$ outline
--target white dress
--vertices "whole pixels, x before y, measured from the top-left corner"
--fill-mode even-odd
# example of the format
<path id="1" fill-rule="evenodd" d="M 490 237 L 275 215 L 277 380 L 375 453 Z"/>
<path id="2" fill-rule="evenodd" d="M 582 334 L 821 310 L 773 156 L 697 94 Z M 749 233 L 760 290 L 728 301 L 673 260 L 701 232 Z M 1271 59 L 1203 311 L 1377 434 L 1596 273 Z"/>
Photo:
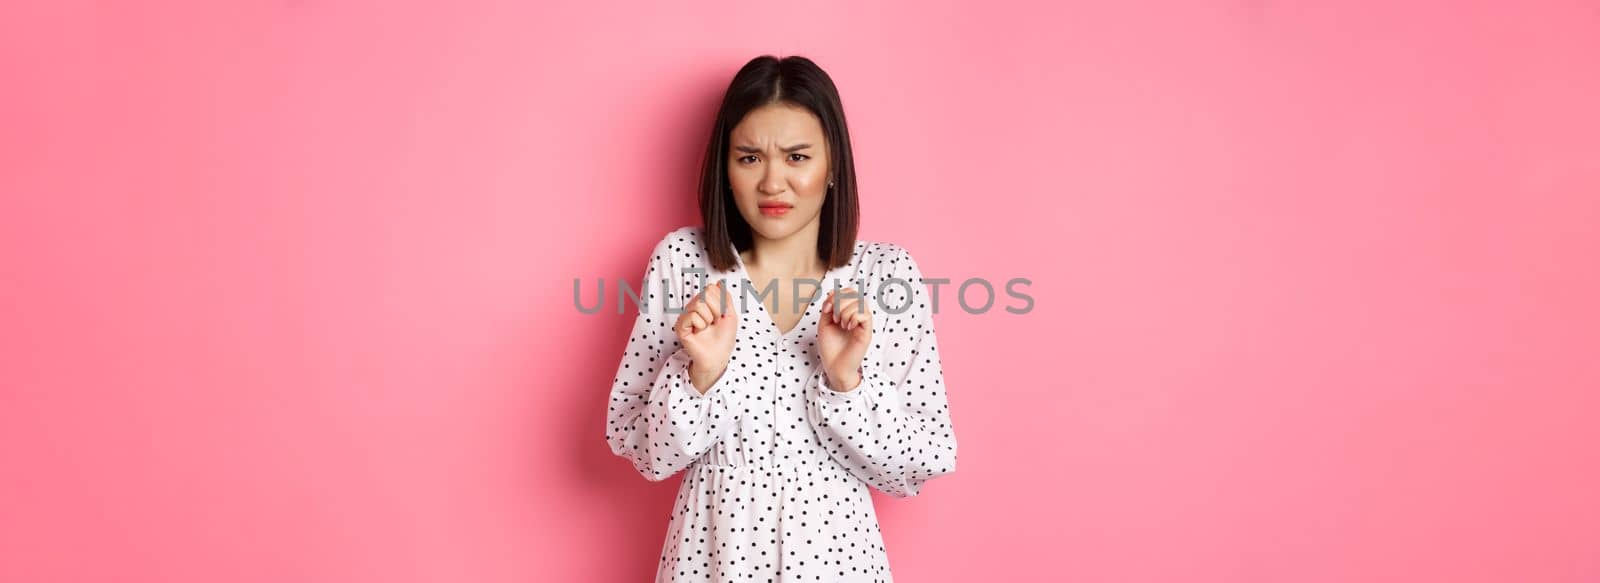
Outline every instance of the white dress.
<path id="1" fill-rule="evenodd" d="M 655 247 L 638 292 L 640 308 L 609 396 L 605 436 L 612 452 L 627 459 L 647 480 L 658 481 L 683 473 L 656 572 L 655 581 L 892 582 L 891 573 L 868 486 L 896 497 L 916 496 L 926 480 L 955 470 L 956 448 L 928 297 L 919 267 L 905 250 L 891 243 L 858 241 L 850 265 L 830 270 L 797 325 L 782 335 L 753 289 L 745 293 L 747 276 L 741 259 L 731 273 L 710 268 L 697 225 L 669 231 Z M 740 316 L 735 348 L 725 373 L 702 395 L 686 376 L 689 359 L 672 328 L 680 311 L 706 284 L 725 279 Z M 863 360 L 861 385 L 843 394 L 830 388 L 815 346 L 822 302 L 835 285 L 860 289 L 870 302 L 881 286 L 884 299 L 873 301 L 873 342 Z M 683 270 L 704 268 L 704 276 Z"/>

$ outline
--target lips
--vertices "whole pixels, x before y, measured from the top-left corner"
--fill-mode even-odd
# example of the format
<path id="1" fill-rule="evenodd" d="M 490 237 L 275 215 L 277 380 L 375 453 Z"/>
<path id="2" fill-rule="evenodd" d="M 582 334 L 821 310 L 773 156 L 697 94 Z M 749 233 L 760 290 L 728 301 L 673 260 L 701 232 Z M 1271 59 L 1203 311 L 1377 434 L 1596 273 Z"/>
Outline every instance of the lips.
<path id="1" fill-rule="evenodd" d="M 763 215 L 776 217 L 783 216 L 792 209 L 792 205 L 785 203 L 775 202 L 773 203 L 761 203 L 758 208 Z"/>

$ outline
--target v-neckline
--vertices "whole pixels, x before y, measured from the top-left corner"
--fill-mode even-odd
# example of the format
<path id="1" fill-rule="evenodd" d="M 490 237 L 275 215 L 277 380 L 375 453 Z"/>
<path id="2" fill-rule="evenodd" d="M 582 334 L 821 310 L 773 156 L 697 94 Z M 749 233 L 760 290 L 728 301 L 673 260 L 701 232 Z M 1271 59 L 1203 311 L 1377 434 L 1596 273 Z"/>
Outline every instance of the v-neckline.
<path id="1" fill-rule="evenodd" d="M 819 309 L 815 306 L 824 302 L 821 300 L 827 296 L 821 291 L 834 281 L 834 275 L 840 268 L 831 268 L 826 270 L 818 287 L 812 294 L 812 301 L 807 302 L 806 310 L 788 331 L 783 331 L 779 329 L 775 320 L 758 296 L 756 303 L 768 328 L 782 340 L 789 340 L 801 330 L 811 318 L 811 314 Z M 736 275 L 739 279 L 739 286 L 754 285 L 747 268 L 736 246 L 730 243 L 736 262 Z M 745 297 L 742 290 L 739 297 Z M 798 298 L 791 298 L 792 302 Z"/>

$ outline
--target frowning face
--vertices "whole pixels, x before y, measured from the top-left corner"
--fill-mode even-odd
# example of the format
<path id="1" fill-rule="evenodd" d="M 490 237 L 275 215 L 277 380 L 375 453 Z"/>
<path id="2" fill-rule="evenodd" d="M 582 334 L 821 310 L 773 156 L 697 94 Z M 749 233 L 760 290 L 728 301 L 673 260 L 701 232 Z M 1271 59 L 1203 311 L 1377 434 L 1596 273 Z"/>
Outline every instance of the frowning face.
<path id="1" fill-rule="evenodd" d="M 734 200 L 739 212 L 757 236 L 769 239 L 783 239 L 809 227 L 816 227 L 829 186 L 829 152 L 819 117 L 802 107 L 786 103 L 767 104 L 751 111 L 730 131 L 727 167 Z"/>

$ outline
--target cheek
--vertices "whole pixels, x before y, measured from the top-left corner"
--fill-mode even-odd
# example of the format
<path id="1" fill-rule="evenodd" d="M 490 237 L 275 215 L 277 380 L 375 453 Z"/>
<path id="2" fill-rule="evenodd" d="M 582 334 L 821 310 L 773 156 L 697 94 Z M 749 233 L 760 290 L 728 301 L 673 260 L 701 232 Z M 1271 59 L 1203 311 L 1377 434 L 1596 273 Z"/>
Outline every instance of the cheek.
<path id="1" fill-rule="evenodd" d="M 816 205 L 820 205 L 828 192 L 827 178 L 825 170 L 819 170 L 813 174 L 806 177 L 804 187 L 804 192 L 806 192 Z"/>
<path id="2" fill-rule="evenodd" d="M 750 177 L 750 173 L 735 170 L 729 172 L 728 181 L 733 191 L 734 197 L 736 201 L 742 204 L 747 199 L 754 199 L 756 186 L 758 179 Z"/>
<path id="3" fill-rule="evenodd" d="M 790 178 L 791 186 L 801 192 L 808 194 L 819 194 L 826 189 L 826 170 L 821 168 L 809 168 L 797 173 Z"/>
<path id="4" fill-rule="evenodd" d="M 752 173 L 747 172 L 743 169 L 736 166 L 730 166 L 727 173 L 728 182 L 736 186 L 741 186 L 751 182 L 750 175 Z"/>

